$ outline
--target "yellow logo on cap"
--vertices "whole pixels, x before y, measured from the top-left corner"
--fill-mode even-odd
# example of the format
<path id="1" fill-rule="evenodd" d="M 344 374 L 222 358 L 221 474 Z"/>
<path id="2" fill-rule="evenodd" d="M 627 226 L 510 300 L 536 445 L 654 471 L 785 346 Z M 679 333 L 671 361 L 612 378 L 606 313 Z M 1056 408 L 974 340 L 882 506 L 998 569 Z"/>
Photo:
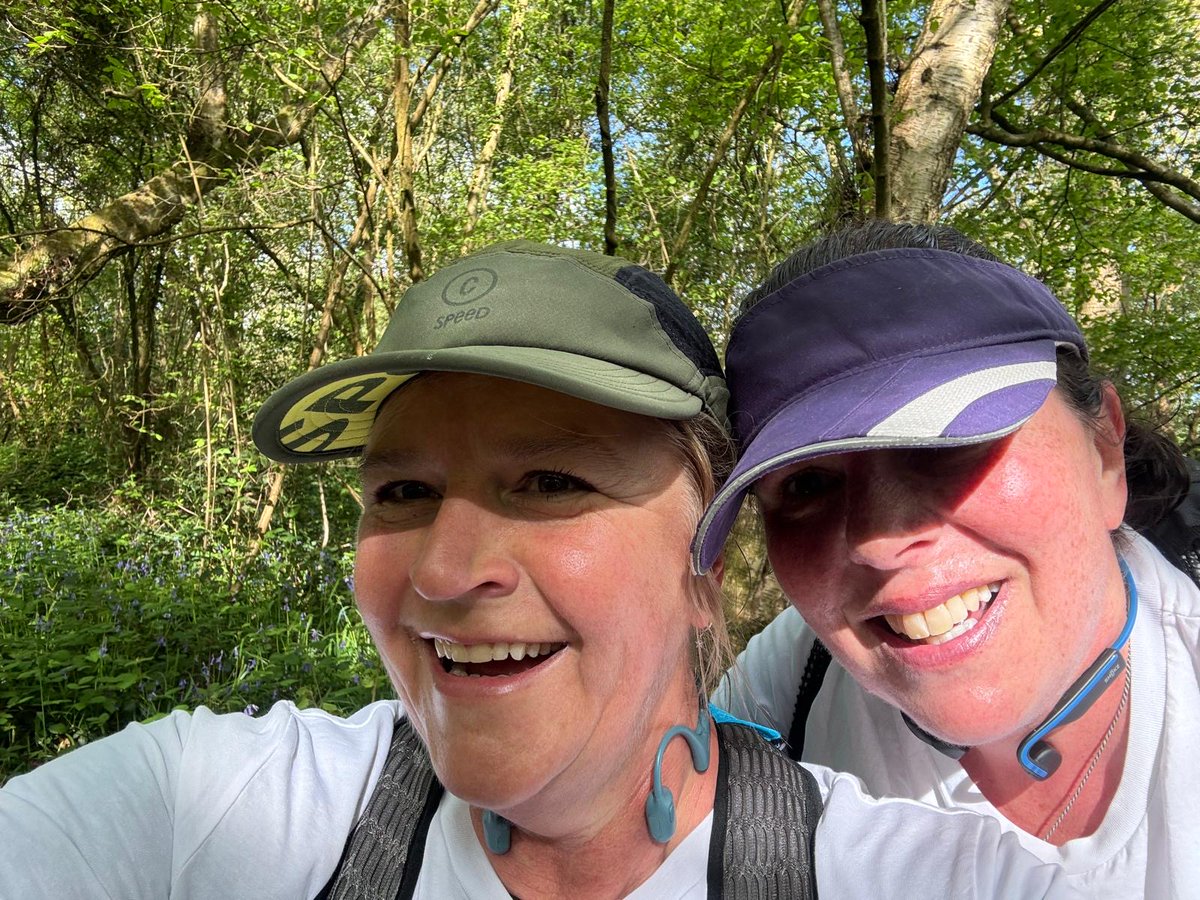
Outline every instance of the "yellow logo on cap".
<path id="1" fill-rule="evenodd" d="M 297 401 L 280 422 L 278 434 L 280 443 L 294 453 L 319 453 L 362 448 L 381 402 L 412 375 L 373 374 L 364 376 L 355 376 L 325 384 Z"/>

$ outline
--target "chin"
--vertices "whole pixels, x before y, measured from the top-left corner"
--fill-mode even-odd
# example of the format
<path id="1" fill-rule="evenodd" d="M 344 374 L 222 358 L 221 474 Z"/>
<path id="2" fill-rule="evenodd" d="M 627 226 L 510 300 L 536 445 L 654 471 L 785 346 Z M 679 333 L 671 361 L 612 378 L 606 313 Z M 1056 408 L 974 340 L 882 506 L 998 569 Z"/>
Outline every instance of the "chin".
<path id="1" fill-rule="evenodd" d="M 1021 737 L 1031 729 L 1033 725 L 1023 728 L 1010 724 L 1020 718 L 1016 716 L 997 716 L 991 711 L 972 716 L 927 714 L 919 710 L 907 713 L 921 728 L 942 740 L 952 744 L 968 747 L 977 747 Z"/>
<path id="2" fill-rule="evenodd" d="M 447 791 L 471 805 L 497 811 L 511 808 L 529 800 L 545 788 L 546 779 L 535 774 L 529 765 L 529 760 L 514 758 L 504 760 L 493 755 L 483 758 L 473 755 L 457 755 L 454 760 L 434 760 L 434 767 L 438 778 Z"/>

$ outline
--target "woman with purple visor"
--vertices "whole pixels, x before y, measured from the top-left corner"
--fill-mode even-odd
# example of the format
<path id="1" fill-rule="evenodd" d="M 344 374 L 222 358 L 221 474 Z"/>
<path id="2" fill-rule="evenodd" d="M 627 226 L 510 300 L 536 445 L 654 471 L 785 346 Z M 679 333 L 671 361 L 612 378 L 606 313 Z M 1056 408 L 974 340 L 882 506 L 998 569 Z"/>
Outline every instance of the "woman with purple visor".
<path id="1" fill-rule="evenodd" d="M 752 495 L 763 519 L 770 563 L 792 605 L 752 641 L 716 694 L 719 705 L 788 733 L 796 757 L 856 773 L 871 792 L 993 815 L 1039 858 L 1063 864 L 1073 884 L 1095 897 L 1196 897 L 1200 891 L 1200 804 L 1194 757 L 1200 742 L 1200 590 L 1138 533 L 1187 493 L 1187 466 L 1174 444 L 1125 419 L 1114 386 L 1091 375 L 1081 330 L 1048 289 L 949 228 L 871 222 L 827 237 L 797 252 L 748 298 L 726 351 L 732 418 L 741 460 L 702 518 L 693 547 L 694 569 L 706 572 L 718 558 L 744 497 Z"/>

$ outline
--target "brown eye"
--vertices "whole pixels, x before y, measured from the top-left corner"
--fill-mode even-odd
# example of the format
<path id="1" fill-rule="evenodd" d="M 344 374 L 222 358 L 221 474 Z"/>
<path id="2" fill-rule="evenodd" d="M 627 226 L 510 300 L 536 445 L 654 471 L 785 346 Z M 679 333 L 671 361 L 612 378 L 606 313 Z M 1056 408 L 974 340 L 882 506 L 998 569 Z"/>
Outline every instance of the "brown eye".
<path id="1" fill-rule="evenodd" d="M 562 472 L 539 472 L 530 474 L 530 486 L 536 493 L 549 494 L 559 494 L 574 491 L 588 491 L 592 490 L 591 486 L 581 479 Z"/>
<path id="2" fill-rule="evenodd" d="M 377 503 L 401 503 L 418 501 L 432 498 L 437 496 L 435 491 L 427 485 L 417 481 L 393 481 L 383 485 L 374 493 Z"/>
<path id="3" fill-rule="evenodd" d="M 781 485 L 780 492 L 782 502 L 790 504 L 802 504 L 813 501 L 836 489 L 841 481 L 841 476 L 837 473 L 819 469 L 805 469 L 788 476 Z"/>

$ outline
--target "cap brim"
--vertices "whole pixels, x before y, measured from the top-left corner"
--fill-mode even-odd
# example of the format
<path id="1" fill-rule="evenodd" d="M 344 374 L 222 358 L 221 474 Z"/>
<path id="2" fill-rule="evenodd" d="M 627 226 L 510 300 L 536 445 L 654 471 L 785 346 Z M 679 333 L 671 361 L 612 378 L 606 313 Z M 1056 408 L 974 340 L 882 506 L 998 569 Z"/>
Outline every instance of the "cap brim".
<path id="1" fill-rule="evenodd" d="M 262 406 L 254 421 L 253 438 L 261 453 L 278 462 L 310 462 L 356 456 L 362 451 L 380 405 L 395 390 L 418 373 L 434 371 L 484 374 L 533 384 L 616 409 L 666 419 L 688 419 L 702 412 L 702 399 L 658 378 L 601 360 L 562 351 L 516 346 L 476 346 L 431 350 L 416 350 L 374 354 L 330 364 L 303 374 L 276 391 Z"/>
<path id="2" fill-rule="evenodd" d="M 761 426 L 743 448 L 738 463 L 702 517 L 692 547 L 692 566 L 697 573 L 707 572 L 718 557 L 747 492 L 760 477 L 801 460 L 836 453 L 874 449 L 957 446 L 997 439 L 1021 427 L 1041 406 L 1056 382 L 1055 342 L 1046 339 L 1014 345 L 968 349 L 903 361 L 858 372 L 821 386 L 794 400 Z"/>

